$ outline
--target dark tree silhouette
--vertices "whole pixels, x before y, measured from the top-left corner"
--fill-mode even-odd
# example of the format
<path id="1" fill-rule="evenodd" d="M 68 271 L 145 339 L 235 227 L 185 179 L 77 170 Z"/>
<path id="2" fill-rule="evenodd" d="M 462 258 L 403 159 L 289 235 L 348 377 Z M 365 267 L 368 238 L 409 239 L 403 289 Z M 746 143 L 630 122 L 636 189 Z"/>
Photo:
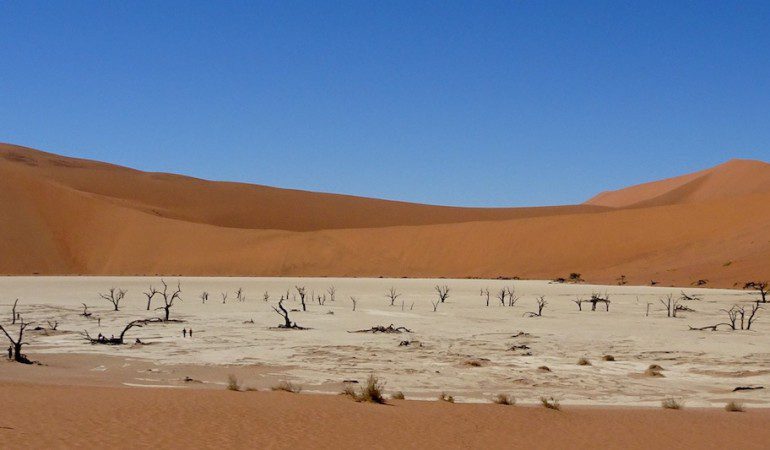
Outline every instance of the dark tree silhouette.
<path id="1" fill-rule="evenodd" d="M 6 336 L 10 342 L 13 348 L 14 361 L 25 364 L 33 364 L 22 352 L 22 347 L 26 342 L 22 341 L 25 329 L 34 323 L 32 322 L 26 322 L 21 318 L 19 318 L 19 330 L 17 338 L 15 340 L 6 329 L 6 328 L 0 325 L 0 329 Z"/>
<path id="2" fill-rule="evenodd" d="M 121 300 L 125 297 L 126 291 L 122 289 L 117 289 L 113 287 L 109 289 L 108 293 L 100 293 L 99 296 L 104 299 L 110 302 L 113 306 L 115 311 L 119 311 L 119 304 Z"/>

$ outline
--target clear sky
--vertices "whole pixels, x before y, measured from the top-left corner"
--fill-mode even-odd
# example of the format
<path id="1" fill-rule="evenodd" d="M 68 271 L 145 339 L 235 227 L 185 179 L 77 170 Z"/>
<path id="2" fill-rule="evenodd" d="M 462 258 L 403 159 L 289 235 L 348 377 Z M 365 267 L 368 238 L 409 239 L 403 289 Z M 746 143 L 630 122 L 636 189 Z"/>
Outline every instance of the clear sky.
<path id="1" fill-rule="evenodd" d="M 102 160 L 147 170 L 180 173 L 199 177 L 439 204 L 493 206 L 579 203 L 597 192 L 705 168 L 735 157 L 770 160 L 770 2 L 536 1 L 349 1 L 270 2 L 62 1 L 0 1 L 0 140 L 73 156 Z"/>

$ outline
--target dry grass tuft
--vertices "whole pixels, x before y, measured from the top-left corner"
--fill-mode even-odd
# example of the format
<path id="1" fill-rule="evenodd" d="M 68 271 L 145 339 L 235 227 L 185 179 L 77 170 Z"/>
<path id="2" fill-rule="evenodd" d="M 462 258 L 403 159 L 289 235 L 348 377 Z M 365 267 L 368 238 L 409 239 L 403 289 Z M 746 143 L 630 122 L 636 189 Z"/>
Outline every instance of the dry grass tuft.
<path id="1" fill-rule="evenodd" d="M 226 390 L 236 391 L 240 391 L 240 387 L 239 382 L 235 375 L 229 374 L 231 375 L 228 375 Z"/>
<path id="2" fill-rule="evenodd" d="M 558 400 L 553 397 L 544 397 L 544 396 L 540 398 L 541 404 L 544 408 L 560 411 L 560 404 Z"/>
<path id="3" fill-rule="evenodd" d="M 592 365 L 590 361 L 586 358 L 584 357 L 580 357 L 577 363 L 577 364 L 581 366 L 588 366 Z"/>
<path id="4" fill-rule="evenodd" d="M 357 399 L 358 394 L 353 386 L 349 384 L 346 384 L 340 394 L 343 395 L 350 397 L 354 399 Z"/>
<path id="5" fill-rule="evenodd" d="M 615 361 L 615 357 L 612 355 L 605 355 L 601 358 L 605 361 L 611 362 Z"/>
<path id="6" fill-rule="evenodd" d="M 656 364 L 652 364 L 645 370 L 644 375 L 650 377 L 665 377 L 665 376 L 662 372 L 663 368 L 660 366 Z"/>
<path id="7" fill-rule="evenodd" d="M 662 408 L 667 409 L 679 410 L 683 408 L 684 407 L 683 402 L 680 401 L 672 397 L 669 397 L 664 399 L 661 403 Z"/>
<path id="8" fill-rule="evenodd" d="M 551 369 L 547 366 L 540 366 L 539 368 L 538 366 L 538 371 L 543 372 L 551 372 Z"/>
<path id="9" fill-rule="evenodd" d="M 516 404 L 516 401 L 514 397 L 510 395 L 501 393 L 496 395 L 493 399 L 493 403 L 503 405 L 508 405 L 512 406 Z"/>
<path id="10" fill-rule="evenodd" d="M 301 387 L 290 382 L 286 381 L 282 381 L 277 384 L 271 387 L 271 390 L 276 391 L 283 391 L 293 393 L 298 393 L 301 391 Z"/>
<path id="11" fill-rule="evenodd" d="M 739 402 L 733 401 L 729 401 L 725 406 L 725 410 L 729 412 L 745 412 L 745 408 L 743 404 Z"/>
<path id="12" fill-rule="evenodd" d="M 450 403 L 454 403 L 454 397 L 444 392 L 443 392 L 439 395 L 438 399 L 441 401 L 442 401 Z"/>
<path id="13" fill-rule="evenodd" d="M 403 400 L 405 399 L 405 395 L 400 391 L 396 391 L 398 392 L 394 392 L 391 396 L 392 399 L 397 400 Z"/>
<path id="14" fill-rule="evenodd" d="M 362 387 L 357 399 L 359 401 L 381 404 L 385 404 L 386 402 L 382 392 L 384 385 L 374 374 L 369 374 L 366 385 Z"/>

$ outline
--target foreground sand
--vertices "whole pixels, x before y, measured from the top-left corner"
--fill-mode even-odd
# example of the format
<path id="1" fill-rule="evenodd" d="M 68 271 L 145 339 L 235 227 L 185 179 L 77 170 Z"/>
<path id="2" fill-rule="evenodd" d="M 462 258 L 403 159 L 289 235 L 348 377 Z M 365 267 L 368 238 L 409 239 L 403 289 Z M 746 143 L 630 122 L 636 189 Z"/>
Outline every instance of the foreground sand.
<path id="1" fill-rule="evenodd" d="M 742 413 L 731 413 L 721 410 L 694 410 L 568 408 L 558 411 L 532 407 L 404 401 L 391 401 L 388 406 L 356 403 L 343 397 L 265 392 L 233 392 L 221 390 L 180 390 L 131 388 L 67 387 L 1 383 L 0 440 L 4 448 L 413 448 L 561 448 L 584 449 L 609 448 L 639 449 L 660 448 L 730 448 L 753 449 L 766 448 L 770 435 L 770 410 L 752 410 Z"/>

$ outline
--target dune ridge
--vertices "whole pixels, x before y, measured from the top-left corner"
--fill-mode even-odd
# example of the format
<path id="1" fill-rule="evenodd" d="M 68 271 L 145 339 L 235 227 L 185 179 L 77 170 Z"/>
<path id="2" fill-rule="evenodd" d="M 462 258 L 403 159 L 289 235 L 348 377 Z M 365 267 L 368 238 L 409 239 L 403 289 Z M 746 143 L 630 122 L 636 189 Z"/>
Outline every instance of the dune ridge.
<path id="1" fill-rule="evenodd" d="M 150 173 L 99 162 L 69 158 L 9 144 L 0 144 L 0 207 L 5 212 L 0 219 L 1 244 L 0 274 L 179 275 L 462 277 L 556 278 L 579 271 L 587 281 L 610 283 L 623 273 L 631 283 L 647 284 L 652 280 L 667 284 L 687 285 L 698 279 L 708 279 L 710 285 L 728 287 L 748 280 L 770 278 L 766 257 L 770 246 L 770 209 L 770 165 L 761 162 L 736 160 L 699 173 L 600 195 L 582 205 L 534 208 L 464 208 L 435 206 L 284 189 L 238 183 L 208 181 L 178 175 Z"/>

